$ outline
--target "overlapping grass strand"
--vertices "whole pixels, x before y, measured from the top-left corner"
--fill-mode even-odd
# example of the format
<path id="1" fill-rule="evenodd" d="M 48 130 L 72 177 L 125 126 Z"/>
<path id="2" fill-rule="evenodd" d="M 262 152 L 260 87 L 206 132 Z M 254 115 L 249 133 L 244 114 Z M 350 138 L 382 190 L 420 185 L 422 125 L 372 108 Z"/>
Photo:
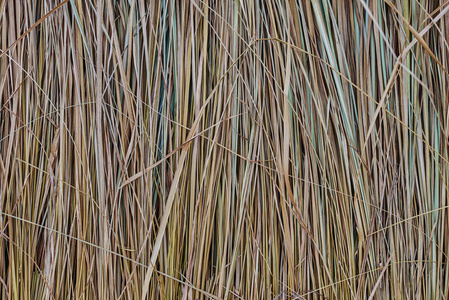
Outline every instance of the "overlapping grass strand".
<path id="1" fill-rule="evenodd" d="M 26 1 L 0 0 L 0 299 L 449 299 L 448 241 L 449 127 L 448 74 L 449 66 L 449 2 L 422 0 L 310 0 L 277 1 L 145 0 L 65 0 Z"/>

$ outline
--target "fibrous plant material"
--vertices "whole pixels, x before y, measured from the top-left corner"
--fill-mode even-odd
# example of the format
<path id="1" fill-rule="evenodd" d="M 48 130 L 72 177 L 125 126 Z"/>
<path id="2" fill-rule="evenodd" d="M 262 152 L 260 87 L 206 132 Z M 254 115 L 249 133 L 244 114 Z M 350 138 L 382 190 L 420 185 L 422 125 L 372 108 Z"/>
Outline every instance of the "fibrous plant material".
<path id="1" fill-rule="evenodd" d="M 126 0 L 0 0 L 0 299 L 449 299 L 448 243 L 449 119 L 449 2 L 424 0 L 294 0 L 290 1 Z"/>

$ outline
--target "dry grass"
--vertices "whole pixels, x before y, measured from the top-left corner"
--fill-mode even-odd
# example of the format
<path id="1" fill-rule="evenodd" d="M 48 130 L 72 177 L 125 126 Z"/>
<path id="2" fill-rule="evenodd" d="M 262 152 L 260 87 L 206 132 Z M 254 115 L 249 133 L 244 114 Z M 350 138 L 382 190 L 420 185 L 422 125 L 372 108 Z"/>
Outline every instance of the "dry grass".
<path id="1" fill-rule="evenodd" d="M 449 299 L 449 218 L 448 214 L 449 139 L 449 6 L 447 1 L 413 0 L 297 0 L 293 1 L 113 0 L 0 0 L 0 299 Z"/>

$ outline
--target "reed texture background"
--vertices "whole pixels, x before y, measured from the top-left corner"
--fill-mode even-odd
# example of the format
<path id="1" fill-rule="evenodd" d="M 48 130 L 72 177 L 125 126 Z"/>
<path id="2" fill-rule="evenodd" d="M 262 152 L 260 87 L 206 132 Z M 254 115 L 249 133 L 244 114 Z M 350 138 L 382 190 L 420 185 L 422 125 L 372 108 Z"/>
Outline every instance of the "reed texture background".
<path id="1" fill-rule="evenodd" d="M 0 299 L 449 299 L 448 133 L 449 7 L 448 1 L 412 0 L 269 0 L 261 1 L 161 0 L 41 0 L 0 0 Z"/>

